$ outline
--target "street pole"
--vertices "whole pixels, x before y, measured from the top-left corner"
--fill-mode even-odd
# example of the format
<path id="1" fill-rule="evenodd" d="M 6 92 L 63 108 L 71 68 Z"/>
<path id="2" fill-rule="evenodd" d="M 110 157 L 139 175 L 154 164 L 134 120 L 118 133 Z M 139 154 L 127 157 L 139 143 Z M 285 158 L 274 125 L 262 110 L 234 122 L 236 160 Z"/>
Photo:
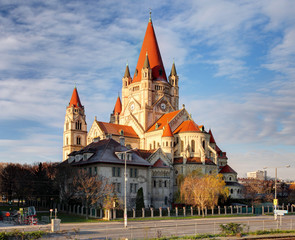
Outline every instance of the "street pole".
<path id="1" fill-rule="evenodd" d="M 275 169 L 275 199 L 277 199 L 277 166 Z M 277 204 L 275 204 L 274 209 L 275 213 L 274 216 L 274 220 L 277 220 L 277 213 L 276 212 L 277 208 Z"/>
<path id="2" fill-rule="evenodd" d="M 124 206 L 125 204 L 124 209 L 124 227 L 127 228 L 127 179 L 126 166 L 127 152 L 124 153 L 125 165 L 125 169 L 124 174 L 125 180 L 124 178 L 125 183 L 125 187 L 124 185 L 125 190 L 124 193 L 125 191 L 124 196 Z"/>

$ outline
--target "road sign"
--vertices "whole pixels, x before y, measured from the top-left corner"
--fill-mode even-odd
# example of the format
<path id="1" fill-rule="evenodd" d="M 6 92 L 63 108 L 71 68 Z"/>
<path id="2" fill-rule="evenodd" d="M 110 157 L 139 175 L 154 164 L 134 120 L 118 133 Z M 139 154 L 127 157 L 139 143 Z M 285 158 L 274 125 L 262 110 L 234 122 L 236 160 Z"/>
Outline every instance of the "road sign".
<path id="1" fill-rule="evenodd" d="M 278 204 L 278 199 L 273 199 L 273 203 L 276 207 Z"/>
<path id="2" fill-rule="evenodd" d="M 279 215 L 283 215 L 289 212 L 286 210 L 276 210 L 275 209 L 274 214 Z"/>

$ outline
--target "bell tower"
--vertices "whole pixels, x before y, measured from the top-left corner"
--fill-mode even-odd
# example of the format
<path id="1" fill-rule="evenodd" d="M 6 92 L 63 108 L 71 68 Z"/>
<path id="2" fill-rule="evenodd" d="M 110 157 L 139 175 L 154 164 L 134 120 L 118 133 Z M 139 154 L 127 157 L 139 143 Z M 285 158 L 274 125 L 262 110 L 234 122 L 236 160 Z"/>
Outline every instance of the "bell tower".
<path id="1" fill-rule="evenodd" d="M 173 66 L 172 64 L 171 72 L 169 78 L 169 82 L 171 85 L 172 86 L 171 91 L 171 97 L 172 95 L 171 101 L 172 105 L 176 111 L 177 110 L 179 109 L 179 89 L 178 82 L 179 78 L 177 74 L 175 64 L 173 60 Z"/>
<path id="2" fill-rule="evenodd" d="M 69 154 L 74 151 L 78 151 L 79 150 L 87 145 L 87 128 L 86 117 L 84 109 L 80 101 L 78 93 L 76 86 L 73 91 L 71 99 L 69 105 L 67 106 L 64 125 L 63 140 L 63 161 L 67 159 Z"/>

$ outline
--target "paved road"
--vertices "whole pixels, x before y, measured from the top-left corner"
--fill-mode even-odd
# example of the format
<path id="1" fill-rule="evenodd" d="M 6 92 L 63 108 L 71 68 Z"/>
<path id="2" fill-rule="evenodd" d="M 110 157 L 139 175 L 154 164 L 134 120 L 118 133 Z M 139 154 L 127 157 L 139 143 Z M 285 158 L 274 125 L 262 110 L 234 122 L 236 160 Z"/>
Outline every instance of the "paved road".
<path id="1" fill-rule="evenodd" d="M 271 229 L 295 229 L 295 215 L 291 215 L 282 217 L 282 225 L 280 225 L 280 221 L 274 221 L 273 216 L 242 217 L 228 218 L 216 218 L 194 219 L 161 220 L 155 221 L 129 221 L 127 230 L 123 226 L 123 222 L 111 222 L 89 223 L 61 224 L 61 234 L 50 236 L 50 238 L 59 239 L 119 239 L 126 238 L 131 239 L 150 238 L 164 236 L 178 236 L 191 235 L 205 233 L 219 233 L 220 231 L 219 225 L 225 223 L 234 222 L 244 224 L 245 229 L 249 229 L 251 231 Z M 50 229 L 50 225 L 41 225 L 37 226 L 28 226 L 6 227 L 6 231 L 17 228 L 27 231 L 42 229 L 46 230 Z M 5 229 L 0 227 L 0 232 Z"/>

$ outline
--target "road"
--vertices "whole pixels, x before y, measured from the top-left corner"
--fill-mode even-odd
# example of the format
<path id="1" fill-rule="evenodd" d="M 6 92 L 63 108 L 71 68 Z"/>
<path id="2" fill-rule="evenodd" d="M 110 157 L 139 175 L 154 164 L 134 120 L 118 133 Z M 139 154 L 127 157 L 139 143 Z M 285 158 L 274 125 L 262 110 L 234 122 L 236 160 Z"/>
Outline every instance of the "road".
<path id="1" fill-rule="evenodd" d="M 278 229 L 276 228 L 287 230 L 295 229 L 295 215 L 282 216 L 282 225 L 280 225 L 280 221 L 274 221 L 273 216 L 240 217 L 228 218 L 216 218 L 194 219 L 161 220 L 149 221 L 129 221 L 127 229 L 123 228 L 123 222 L 111 222 L 89 223 L 61 224 L 60 229 L 60 233 L 49 237 L 52 239 L 70 239 L 68 238 L 77 239 L 121 239 L 126 238 L 131 239 L 150 238 L 168 236 L 180 236 L 207 233 L 219 233 L 220 231 L 219 225 L 231 222 L 240 223 L 244 225 L 245 231 L 251 231 L 273 229 Z M 38 226 L 23 226 L 0 228 L 0 232 L 6 229 L 6 231 L 17 228 L 22 231 L 43 230 L 49 230 L 51 225 L 40 225 Z"/>

